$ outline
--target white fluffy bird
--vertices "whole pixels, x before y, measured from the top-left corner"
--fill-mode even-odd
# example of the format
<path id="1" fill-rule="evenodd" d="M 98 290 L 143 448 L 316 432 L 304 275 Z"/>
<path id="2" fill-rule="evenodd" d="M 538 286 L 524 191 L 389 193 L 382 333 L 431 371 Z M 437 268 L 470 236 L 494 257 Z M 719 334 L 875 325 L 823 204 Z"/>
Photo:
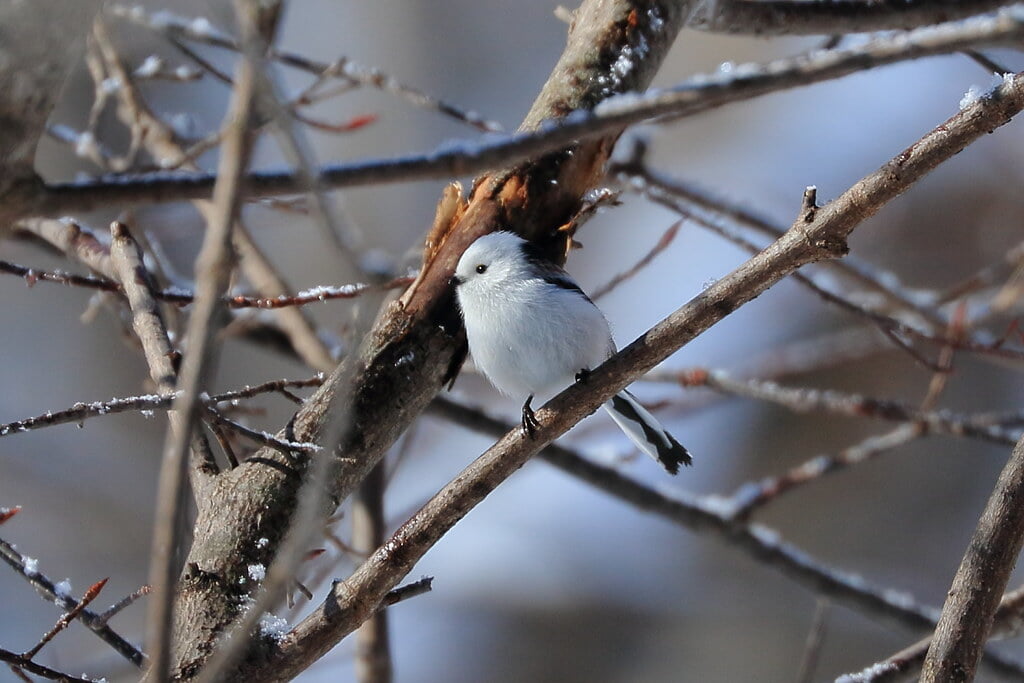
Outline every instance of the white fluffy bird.
<path id="1" fill-rule="evenodd" d="M 477 367 L 499 391 L 515 398 L 525 397 L 522 420 L 524 429 L 531 434 L 537 425 L 530 405 L 534 396 L 550 396 L 569 386 L 616 352 L 608 323 L 599 309 L 564 270 L 546 258 L 532 244 L 509 232 L 495 232 L 479 238 L 463 252 L 452 279 L 465 325 L 469 347 Z M 671 474 L 677 474 L 680 464 L 691 465 L 691 456 L 628 391 L 623 390 L 603 406 L 622 430 L 642 450 L 655 459 Z"/>

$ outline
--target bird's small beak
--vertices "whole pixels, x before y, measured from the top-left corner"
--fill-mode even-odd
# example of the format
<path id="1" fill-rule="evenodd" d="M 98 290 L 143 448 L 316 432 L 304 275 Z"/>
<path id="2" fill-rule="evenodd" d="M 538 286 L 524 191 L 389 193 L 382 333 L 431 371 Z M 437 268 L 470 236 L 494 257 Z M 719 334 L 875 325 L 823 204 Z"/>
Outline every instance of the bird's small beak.
<path id="1" fill-rule="evenodd" d="M 449 285 L 453 287 L 457 287 L 462 284 L 466 281 L 461 277 L 457 275 L 452 275 L 449 279 Z"/>

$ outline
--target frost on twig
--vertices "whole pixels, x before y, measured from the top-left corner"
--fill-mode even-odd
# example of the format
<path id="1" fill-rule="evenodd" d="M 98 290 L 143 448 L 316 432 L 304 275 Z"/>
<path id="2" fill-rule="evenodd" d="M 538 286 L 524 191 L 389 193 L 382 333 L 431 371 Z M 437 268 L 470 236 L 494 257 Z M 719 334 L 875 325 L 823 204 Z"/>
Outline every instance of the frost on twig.
<path id="1" fill-rule="evenodd" d="M 78 603 L 70 594 L 70 584 L 66 581 L 55 583 L 39 570 L 39 560 L 21 554 L 9 543 L 0 538 L 0 559 L 32 585 L 40 594 L 66 611 L 74 610 Z M 77 614 L 82 623 L 126 659 L 137 667 L 142 667 L 146 658 L 141 651 L 107 625 L 105 618 L 83 607 Z"/>

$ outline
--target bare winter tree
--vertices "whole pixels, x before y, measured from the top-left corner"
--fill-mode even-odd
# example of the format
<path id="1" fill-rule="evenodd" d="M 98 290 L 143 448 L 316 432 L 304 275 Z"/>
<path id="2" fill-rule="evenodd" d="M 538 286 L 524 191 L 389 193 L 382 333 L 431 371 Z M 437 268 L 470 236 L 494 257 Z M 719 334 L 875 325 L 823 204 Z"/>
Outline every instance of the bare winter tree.
<path id="1" fill-rule="evenodd" d="M 279 681 L 349 673 L 360 681 L 424 680 L 814 680 L 841 675 L 852 681 L 1024 679 L 1024 665 L 989 641 L 1014 635 L 1024 617 L 1024 589 L 1009 586 L 1024 534 L 1024 452 L 1020 398 L 1022 274 L 1020 109 L 1024 108 L 1024 6 L 1007 1 L 586 0 L 575 10 L 527 2 L 512 20 L 496 12 L 474 25 L 475 4 L 342 10 L 346 31 L 395 51 L 418 20 L 438 53 L 462 39 L 479 41 L 476 69 L 506 95 L 531 67 L 562 50 L 514 133 L 424 85 L 357 63 L 313 4 L 239 0 L 229 7 L 126 6 L 116 3 L 0 0 L 0 270 L 5 313 L 0 495 L 3 541 L 5 613 L 0 658 L 18 680 Z M 492 393 L 471 366 L 450 279 L 461 253 L 479 236 L 499 229 L 523 235 L 556 264 L 594 257 L 592 297 L 611 311 L 652 311 L 635 340 L 536 412 L 538 428 L 526 434 L 507 405 L 480 407 Z M 591 423 L 554 443 L 625 386 L 642 380 L 641 395 L 697 454 L 694 468 L 669 481 Z M 558 561 L 532 557 L 537 540 L 501 535 L 500 526 L 554 504 L 508 479 L 536 456 L 580 482 L 594 501 L 568 503 L 537 537 L 572 538 L 573 518 L 587 518 L 601 552 L 556 541 Z M 484 38 L 507 22 L 566 36 L 563 47 L 509 41 L 515 59 L 492 61 Z M 470 596 L 484 584 L 483 616 L 434 643 L 443 594 Z M 909 62 L 941 65 L 935 81 L 839 95 L 840 79 L 878 82 Z M 444 127 L 423 152 L 411 152 L 401 118 L 411 112 Z M 947 88 L 958 68 L 977 77 L 939 107 L 911 101 L 911 88 Z M 441 199 L 411 195 L 404 228 L 388 228 L 394 199 L 419 180 Z M 507 606 L 543 584 L 559 587 L 528 620 Z M 476 506 L 497 511 L 475 543 L 455 538 Z M 645 513 L 632 535 L 597 517 L 606 501 L 619 501 L 616 516 Z M 460 556 L 431 570 L 445 591 L 417 572 L 425 555 L 449 547 Z M 756 171 L 779 195 L 748 197 L 742 179 Z M 749 140 L 769 141 L 794 119 L 799 130 L 767 153 Z M 395 626 L 387 618 L 415 608 L 435 621 Z M 570 596 L 617 573 L 582 609 Z M 921 116 L 878 125 L 873 106 Z M 147 564 L 145 580 L 111 556 L 121 551 Z M 729 119 L 767 99 L 786 111 Z M 691 127 L 696 124 L 722 126 L 712 150 Z M 90 343 L 74 314 L 84 308 L 100 341 Z M 91 573 L 82 595 L 57 575 Z M 472 433 L 493 444 L 469 464 Z M 490 628 L 509 649 L 476 647 Z M 117 603 L 99 611 L 93 601 L 117 589 Z M 506 573 L 486 571 L 514 555 L 520 562 Z M 700 541 L 681 553 L 679 527 Z M 26 587 L 59 606 L 53 615 Z M 152 533 L 131 535 L 136 515 Z M 682 419 L 702 412 L 704 430 Z M 710 410 L 733 411 L 712 425 Z M 545 580 L 530 584 L 531 562 Z"/>

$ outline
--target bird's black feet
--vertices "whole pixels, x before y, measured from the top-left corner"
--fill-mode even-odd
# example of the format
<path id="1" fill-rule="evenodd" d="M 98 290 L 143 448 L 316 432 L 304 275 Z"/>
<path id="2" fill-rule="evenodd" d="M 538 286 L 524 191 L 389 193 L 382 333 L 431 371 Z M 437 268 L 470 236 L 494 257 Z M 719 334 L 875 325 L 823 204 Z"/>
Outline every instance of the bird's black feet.
<path id="1" fill-rule="evenodd" d="M 527 399 L 522 408 L 522 425 L 523 429 L 530 438 L 534 438 L 536 430 L 539 426 L 539 424 L 531 407 L 533 397 L 531 394 Z"/>
<path id="2" fill-rule="evenodd" d="M 585 383 L 589 377 L 591 373 L 590 369 L 584 368 L 578 371 L 575 376 L 575 381 L 579 383 Z"/>

